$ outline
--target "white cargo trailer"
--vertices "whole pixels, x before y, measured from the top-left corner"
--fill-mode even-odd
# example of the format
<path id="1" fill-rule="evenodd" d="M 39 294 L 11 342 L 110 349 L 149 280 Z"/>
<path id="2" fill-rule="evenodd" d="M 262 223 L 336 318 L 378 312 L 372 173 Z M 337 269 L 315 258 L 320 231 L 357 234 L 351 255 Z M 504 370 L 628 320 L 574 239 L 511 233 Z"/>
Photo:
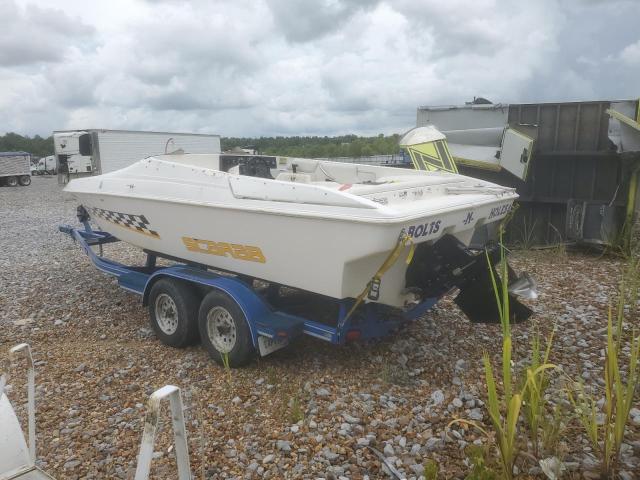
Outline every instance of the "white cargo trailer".
<path id="1" fill-rule="evenodd" d="M 20 151 L 14 152 L 0 152 L 0 185 L 15 186 L 28 186 L 31 182 L 31 154 Z"/>
<path id="2" fill-rule="evenodd" d="M 53 132 L 55 154 L 59 183 L 64 184 L 73 178 L 103 174 L 123 168 L 145 157 L 182 150 L 186 153 L 220 153 L 220 135 L 115 130 L 89 129 L 85 130 L 57 131 Z"/>

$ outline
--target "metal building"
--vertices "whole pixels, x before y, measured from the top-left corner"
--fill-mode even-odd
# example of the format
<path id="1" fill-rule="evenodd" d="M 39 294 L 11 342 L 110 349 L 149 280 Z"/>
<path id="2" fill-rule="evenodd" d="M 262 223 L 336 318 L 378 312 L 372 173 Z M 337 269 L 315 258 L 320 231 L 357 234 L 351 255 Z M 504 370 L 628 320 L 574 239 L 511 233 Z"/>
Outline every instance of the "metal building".
<path id="1" fill-rule="evenodd" d="M 605 245 L 618 245 L 628 243 L 635 212 L 639 210 L 638 178 L 640 170 L 640 112 L 638 100 L 511 104 L 472 103 L 459 106 L 419 107 L 417 113 L 417 126 L 433 125 L 447 136 L 451 152 L 461 173 L 516 187 L 520 197 L 520 206 L 508 229 L 509 242 L 530 245 L 552 244 L 565 240 Z"/>

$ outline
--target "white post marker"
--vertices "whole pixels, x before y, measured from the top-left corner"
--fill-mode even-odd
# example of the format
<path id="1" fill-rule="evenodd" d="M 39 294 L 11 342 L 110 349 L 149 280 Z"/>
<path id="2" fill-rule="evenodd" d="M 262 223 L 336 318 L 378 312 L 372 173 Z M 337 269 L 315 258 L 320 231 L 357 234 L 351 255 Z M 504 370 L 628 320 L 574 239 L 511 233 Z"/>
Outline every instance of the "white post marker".
<path id="1" fill-rule="evenodd" d="M 30 458 L 32 463 L 35 464 L 36 456 L 36 445 L 35 422 L 35 369 L 30 346 L 26 343 L 21 343 L 10 349 L 10 355 L 13 359 L 19 353 L 24 351 L 26 355 L 28 366 L 28 441 Z"/>
<path id="2" fill-rule="evenodd" d="M 136 468 L 135 480 L 147 480 L 149 475 L 161 407 L 161 401 L 169 396 L 174 436 L 175 451 L 179 480 L 191 480 L 191 475 L 189 458 L 180 388 L 172 385 L 167 385 L 152 393 L 147 404 L 148 409 L 145 420 L 145 425 Z"/>

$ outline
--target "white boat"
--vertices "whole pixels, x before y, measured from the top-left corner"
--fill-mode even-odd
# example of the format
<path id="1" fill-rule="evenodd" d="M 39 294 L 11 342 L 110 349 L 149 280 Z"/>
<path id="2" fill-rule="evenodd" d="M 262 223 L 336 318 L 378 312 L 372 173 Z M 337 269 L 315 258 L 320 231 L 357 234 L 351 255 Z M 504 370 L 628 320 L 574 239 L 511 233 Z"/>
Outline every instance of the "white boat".
<path id="1" fill-rule="evenodd" d="M 149 252 L 308 291 L 338 299 L 357 298 L 392 253 L 396 252 L 366 300 L 402 308 L 424 296 L 444 293 L 434 283 L 449 284 L 428 260 L 434 254 L 433 247 L 446 237 L 461 247 L 468 245 L 475 230 L 483 225 L 501 220 L 508 214 L 517 195 L 513 189 L 457 174 L 439 171 L 424 171 L 286 157 L 213 154 L 172 154 L 146 158 L 126 168 L 98 176 L 74 179 L 65 188 L 89 213 L 93 222 L 116 237 Z M 435 252 L 440 264 L 445 265 L 452 279 L 463 266 L 448 261 Z M 421 274 L 420 257 L 429 271 Z"/>

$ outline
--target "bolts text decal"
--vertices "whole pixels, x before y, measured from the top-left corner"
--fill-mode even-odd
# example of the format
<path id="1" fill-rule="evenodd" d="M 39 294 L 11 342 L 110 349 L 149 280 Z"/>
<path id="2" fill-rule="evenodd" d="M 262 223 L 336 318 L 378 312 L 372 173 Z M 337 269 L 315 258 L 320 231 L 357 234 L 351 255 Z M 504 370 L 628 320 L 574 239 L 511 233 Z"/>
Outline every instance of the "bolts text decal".
<path id="1" fill-rule="evenodd" d="M 437 220 L 416 226 L 412 226 L 408 227 L 407 231 L 407 235 L 414 238 L 430 235 L 437 233 L 440 229 L 441 224 L 441 220 Z"/>

